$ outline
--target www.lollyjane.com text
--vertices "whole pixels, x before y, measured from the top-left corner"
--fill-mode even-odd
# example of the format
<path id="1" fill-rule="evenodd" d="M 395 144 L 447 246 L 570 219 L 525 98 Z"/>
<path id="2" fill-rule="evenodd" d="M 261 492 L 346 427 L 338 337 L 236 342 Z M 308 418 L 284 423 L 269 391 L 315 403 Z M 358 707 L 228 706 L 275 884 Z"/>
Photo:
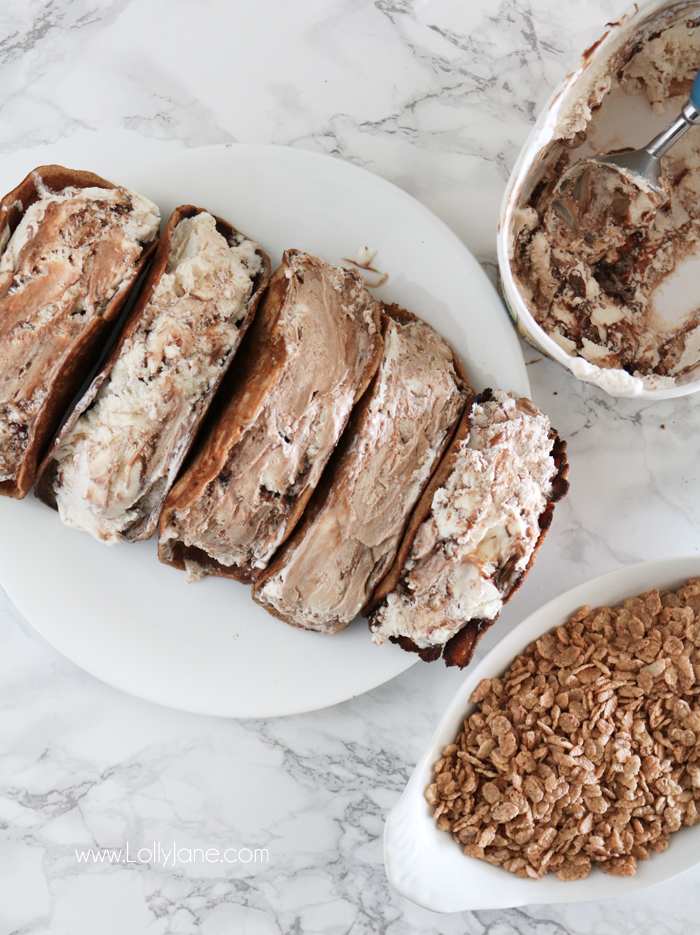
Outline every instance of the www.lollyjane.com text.
<path id="1" fill-rule="evenodd" d="M 267 848 L 236 848 L 230 847 L 223 850 L 216 848 L 195 848 L 180 846 L 174 843 L 166 847 L 155 841 L 151 846 L 132 851 L 128 842 L 124 848 L 103 848 L 75 849 L 75 855 L 78 863 L 88 864 L 92 863 L 121 864 L 157 864 L 163 866 L 175 866 L 199 863 L 239 864 L 269 863 L 269 854 Z"/>

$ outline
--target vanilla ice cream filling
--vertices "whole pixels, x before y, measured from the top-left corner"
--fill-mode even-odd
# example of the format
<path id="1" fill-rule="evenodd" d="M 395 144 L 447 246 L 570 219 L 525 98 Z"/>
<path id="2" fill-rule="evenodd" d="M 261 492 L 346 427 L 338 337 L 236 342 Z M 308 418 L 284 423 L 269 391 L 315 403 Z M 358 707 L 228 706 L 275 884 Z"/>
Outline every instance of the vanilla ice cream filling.
<path id="1" fill-rule="evenodd" d="M 380 644 L 392 637 L 409 637 L 420 649 L 444 644 L 473 618 L 494 619 L 500 612 L 504 600 L 527 567 L 540 536 L 539 519 L 552 492 L 552 482 L 557 470 L 551 454 L 553 443 L 550 421 L 527 399 L 515 399 L 499 390 L 490 401 L 473 406 L 469 437 L 459 442 L 457 455 L 445 483 L 434 492 L 430 513 L 419 527 L 399 584 L 375 613 L 372 622 L 374 643 Z"/>
<path id="2" fill-rule="evenodd" d="M 125 205 L 125 195 L 129 204 L 128 211 L 121 213 L 111 212 L 105 216 L 120 233 L 123 239 L 133 244 L 151 243 L 157 234 L 160 222 L 160 212 L 155 204 L 132 190 L 119 187 L 105 189 L 96 187 L 78 188 L 70 186 L 58 192 L 51 191 L 38 178 L 36 186 L 40 198 L 27 208 L 7 243 L 0 259 L 0 273 L 15 270 L 19 263 L 21 251 L 37 234 L 49 206 L 68 205 L 73 209 L 80 208 L 92 210 L 95 205 L 101 211 L 111 206 L 115 208 Z M 74 245 L 57 237 L 50 247 L 51 259 L 76 264 Z M 112 280 L 104 297 L 108 301 L 112 298 L 119 281 Z M 14 284 L 11 291 L 19 291 L 26 282 L 26 278 L 22 275 L 22 281 Z"/>
<path id="3" fill-rule="evenodd" d="M 312 524 L 278 564 L 260 589 L 259 599 L 299 626 L 323 632 L 335 632 L 350 623 L 361 610 L 394 559 L 408 519 L 432 471 L 446 437 L 464 405 L 465 391 L 454 371 L 453 354 L 446 342 L 422 321 L 403 325 L 391 321 L 385 334 L 385 352 L 375 381 L 367 413 L 354 433 L 333 476 L 333 485 Z"/>
<path id="4" fill-rule="evenodd" d="M 290 514 L 299 497 L 314 489 L 350 415 L 376 334 L 374 300 L 363 287 L 361 277 L 306 254 L 292 254 L 286 274 L 290 282 L 280 318 L 278 342 L 283 342 L 287 361 L 267 394 L 259 412 L 230 452 L 224 467 L 215 482 L 207 485 L 198 501 L 173 515 L 170 536 L 182 538 L 186 546 L 197 546 L 222 565 L 264 569 L 280 543 L 287 537 Z"/>
<path id="5" fill-rule="evenodd" d="M 611 116 L 607 109 L 617 106 L 608 95 L 619 88 L 631 94 L 645 95 L 655 111 L 666 111 L 669 121 L 684 98 L 700 64 L 697 29 L 684 6 L 669 23 L 669 16 L 650 19 L 639 33 L 618 50 L 606 66 L 612 71 L 604 81 L 581 80 L 582 97 L 572 99 L 559 116 L 555 137 L 543 154 L 530 199 L 515 215 L 513 263 L 523 297 L 536 321 L 573 360 L 570 368 L 581 379 L 597 383 L 617 395 L 634 395 L 641 390 L 670 387 L 696 379 L 700 373 L 700 303 L 659 314 L 657 298 L 690 259 L 700 256 L 700 130 L 694 128 L 663 158 L 665 201 L 625 172 L 596 165 L 590 160 L 584 163 L 577 189 L 565 185 L 567 166 L 578 162 L 576 134 L 588 134 L 594 142 L 600 125 Z M 580 224 L 561 222 L 570 215 Z"/>
<path id="6" fill-rule="evenodd" d="M 255 276 L 262 270 L 262 261 L 253 242 L 239 236 L 232 245 L 217 231 L 215 219 L 206 212 L 180 221 L 173 232 L 167 267 L 135 329 L 124 342 L 119 355 L 90 408 L 82 413 L 55 453 L 56 473 L 54 487 L 60 518 L 70 526 L 87 531 L 104 542 L 114 543 L 129 526 L 158 509 L 174 478 L 190 440 L 190 429 L 201 411 L 201 403 L 213 390 L 239 340 L 239 326 L 246 314 Z"/>

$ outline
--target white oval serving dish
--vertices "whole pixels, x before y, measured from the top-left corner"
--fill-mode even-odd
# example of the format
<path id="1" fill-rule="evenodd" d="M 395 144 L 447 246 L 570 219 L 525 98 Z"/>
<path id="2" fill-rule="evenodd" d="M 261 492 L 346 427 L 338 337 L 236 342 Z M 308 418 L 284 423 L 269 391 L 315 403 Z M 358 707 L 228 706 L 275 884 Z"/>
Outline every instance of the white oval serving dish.
<path id="1" fill-rule="evenodd" d="M 570 370 L 580 380 L 597 385 L 613 396 L 662 399 L 686 395 L 700 390 L 700 378 L 688 376 L 672 386 L 647 388 L 640 378 L 631 376 L 621 369 L 601 368 L 580 357 L 570 355 L 536 322 L 523 297 L 511 264 L 513 245 L 517 230 L 519 209 L 526 203 L 536 183 L 548 147 L 562 122 L 570 118 L 573 105 L 606 74 L 606 65 L 620 48 L 651 18 L 661 17 L 682 11 L 684 16 L 691 12 L 700 17 L 700 4 L 695 0 L 653 0 L 640 8 L 635 4 L 616 22 L 607 24 L 600 38 L 585 51 L 577 64 L 557 86 L 535 124 L 514 166 L 502 202 L 499 217 L 497 244 L 500 280 L 503 297 L 517 329 L 529 343 Z M 608 152 L 628 146 L 642 147 L 674 117 L 670 109 L 661 114 L 654 113 L 645 98 L 624 96 L 615 105 L 606 103 L 612 110 L 600 124 L 593 125 L 592 138 L 572 152 L 571 162 L 599 153 Z"/>
<path id="2" fill-rule="evenodd" d="M 469 697 L 482 679 L 502 675 L 515 657 L 542 634 L 563 623 L 581 606 L 617 605 L 626 598 L 654 588 L 675 590 L 691 577 L 700 576 L 700 555 L 653 561 L 624 567 L 581 584 L 550 602 L 513 628 L 467 675 L 440 722 L 431 741 L 417 765 L 399 801 L 387 818 L 384 839 L 386 873 L 391 884 L 403 895 L 427 909 L 440 912 L 492 909 L 534 904 L 585 902 L 626 894 L 662 882 L 700 864 L 700 824 L 673 833 L 668 850 L 638 863 L 635 876 L 613 877 L 594 868 L 586 879 L 568 883 L 560 881 L 552 872 L 538 881 L 521 879 L 499 867 L 465 856 L 450 834 L 437 828 L 432 809 L 423 795 L 433 778 L 433 766 L 445 745 L 454 742 L 464 719 L 474 711 Z"/>

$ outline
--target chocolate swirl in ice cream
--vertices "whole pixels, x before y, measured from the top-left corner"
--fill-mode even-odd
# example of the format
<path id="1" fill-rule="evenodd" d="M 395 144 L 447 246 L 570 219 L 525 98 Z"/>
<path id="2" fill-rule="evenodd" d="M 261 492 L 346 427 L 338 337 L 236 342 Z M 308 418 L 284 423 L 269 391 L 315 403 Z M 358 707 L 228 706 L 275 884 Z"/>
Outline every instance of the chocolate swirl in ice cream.
<path id="1" fill-rule="evenodd" d="M 64 522 L 110 544 L 122 538 L 147 538 L 154 530 L 163 500 L 188 450 L 196 430 L 254 314 L 257 297 L 267 281 L 269 262 L 255 243 L 203 210 L 184 205 L 176 210 L 168 223 L 152 273 L 117 348 L 61 433 L 38 479 L 39 495 L 57 507 Z"/>
<path id="2" fill-rule="evenodd" d="M 700 253 L 700 129 L 695 128 L 663 158 L 665 201 L 623 172 L 585 160 L 577 171 L 566 170 L 580 158 L 575 154 L 590 132 L 595 140 L 596 119 L 602 120 L 608 95 L 618 87 L 632 94 L 645 94 L 655 110 L 668 104 L 668 115 L 685 100 L 700 62 L 697 30 L 686 5 L 649 20 L 641 32 L 607 62 L 610 73 L 587 85 L 589 95 L 563 113 L 551 144 L 543 154 L 539 177 L 522 208 L 516 214 L 512 262 L 524 297 L 536 321 L 567 353 L 602 368 L 617 369 L 622 378 L 639 377 L 648 388 L 668 386 L 697 377 L 700 366 L 700 306 L 670 320 L 661 310 L 659 288 L 683 261 Z"/>
<path id="3" fill-rule="evenodd" d="M 381 352 L 379 309 L 357 272 L 336 267 L 306 253 L 290 249 L 274 276 L 245 349 L 246 364 L 238 376 L 238 385 L 188 473 L 180 481 L 165 506 L 160 535 L 161 560 L 185 565 L 192 577 L 214 574 L 254 581 L 290 533 L 317 484 L 355 405 L 377 368 Z"/>
<path id="4" fill-rule="evenodd" d="M 253 595 L 268 611 L 294 625 L 331 634 L 345 628 L 369 601 L 375 588 L 393 560 L 406 523 L 449 439 L 469 393 L 468 384 L 451 348 L 430 326 L 392 305 L 384 319 L 384 355 L 373 384 L 352 420 L 321 494 L 308 512 L 303 524 L 254 588 Z"/>
<path id="5" fill-rule="evenodd" d="M 126 298 L 144 260 L 145 246 L 156 239 L 160 218 L 157 206 L 129 189 L 114 186 L 94 175 L 49 165 L 36 170 L 1 203 L 0 220 L 5 247 L 0 258 L 0 492 L 21 497 L 30 489 L 38 457 L 53 433 L 72 395 L 76 392 L 100 350 L 102 338 Z"/>

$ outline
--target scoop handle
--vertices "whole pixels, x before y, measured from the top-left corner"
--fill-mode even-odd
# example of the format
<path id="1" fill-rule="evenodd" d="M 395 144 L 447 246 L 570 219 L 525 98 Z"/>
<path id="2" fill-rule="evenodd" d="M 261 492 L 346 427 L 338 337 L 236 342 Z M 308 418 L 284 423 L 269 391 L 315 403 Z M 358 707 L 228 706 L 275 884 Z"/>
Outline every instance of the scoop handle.
<path id="1" fill-rule="evenodd" d="M 700 111 L 700 70 L 695 78 L 690 92 L 689 99 L 691 103 L 696 109 Z"/>
<path id="2" fill-rule="evenodd" d="M 700 123 L 700 70 L 694 80 L 688 100 L 682 109 L 678 118 L 668 127 L 645 147 L 646 152 L 654 158 L 659 159 L 693 126 Z"/>

